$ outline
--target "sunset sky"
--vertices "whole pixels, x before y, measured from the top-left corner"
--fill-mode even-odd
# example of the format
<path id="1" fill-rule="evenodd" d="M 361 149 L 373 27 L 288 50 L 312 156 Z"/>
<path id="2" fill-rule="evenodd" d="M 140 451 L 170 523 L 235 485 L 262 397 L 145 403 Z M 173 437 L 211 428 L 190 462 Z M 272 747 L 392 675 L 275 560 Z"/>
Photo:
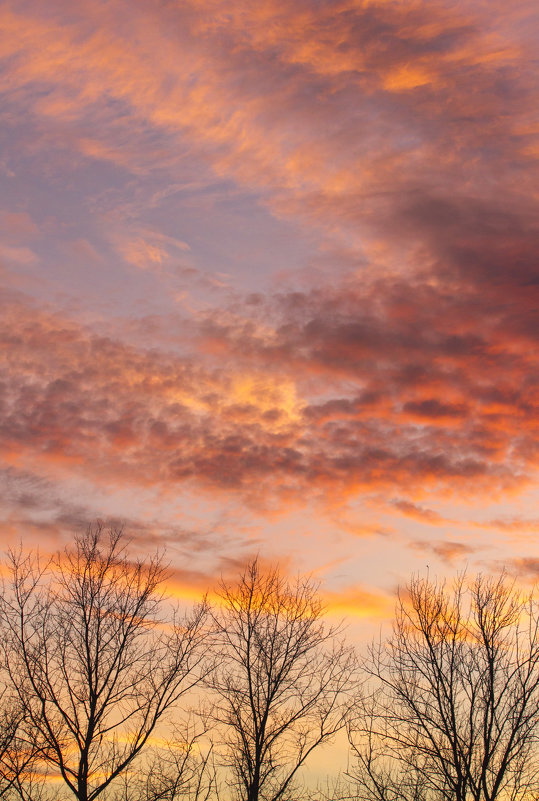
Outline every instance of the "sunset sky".
<path id="1" fill-rule="evenodd" d="M 97 518 L 124 526 L 140 553 L 166 546 L 178 596 L 193 597 L 257 553 L 290 571 L 313 572 L 333 610 L 371 622 L 387 616 L 395 588 L 416 571 L 444 575 L 505 567 L 528 582 L 539 577 L 537 438 L 539 191 L 539 6 L 534 0 L 78 0 L 1 2 L 0 251 L 2 370 L 0 381 L 1 536 L 6 547 L 19 542 L 51 552 Z"/>

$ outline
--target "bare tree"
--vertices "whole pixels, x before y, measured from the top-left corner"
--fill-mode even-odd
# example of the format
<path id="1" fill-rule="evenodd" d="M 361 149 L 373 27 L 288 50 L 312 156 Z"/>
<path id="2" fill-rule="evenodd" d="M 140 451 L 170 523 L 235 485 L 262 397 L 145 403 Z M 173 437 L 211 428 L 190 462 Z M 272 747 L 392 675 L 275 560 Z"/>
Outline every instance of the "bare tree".
<path id="1" fill-rule="evenodd" d="M 206 733 L 188 725 L 186 730 L 180 732 L 176 731 L 173 737 L 159 744 L 147 758 L 143 768 L 124 775 L 122 793 L 117 795 L 117 801 L 207 801 L 211 798 L 218 799 L 217 771 L 211 742 L 203 742 Z"/>
<path id="2" fill-rule="evenodd" d="M 398 601 L 393 634 L 386 642 L 372 647 L 367 669 L 373 680 L 372 692 L 364 698 L 360 714 L 351 728 L 350 738 L 357 765 L 350 773 L 355 783 L 354 797 L 365 801 L 428 801 L 435 798 L 450 801 L 494 801 L 499 798 L 516 801 L 539 791 L 538 737 L 539 733 L 539 610 L 532 594 L 521 594 L 506 577 L 478 577 L 471 581 L 461 576 L 452 586 L 415 578 Z"/>
<path id="3" fill-rule="evenodd" d="M 27 743 L 22 735 L 21 726 L 23 719 L 23 711 L 16 695 L 10 691 L 11 688 L 4 683 L 0 692 L 0 799 L 5 799 L 24 796 L 21 788 L 28 784 L 34 767 L 39 756 L 39 750 L 34 743 Z M 6 679 L 4 674 L 1 679 Z"/>
<path id="4" fill-rule="evenodd" d="M 58 775 L 78 801 L 92 801 L 112 785 L 147 745 L 158 722 L 203 675 L 206 607 L 203 603 L 186 619 L 177 612 L 171 621 L 160 618 L 163 597 L 160 590 L 166 572 L 158 557 L 132 562 L 126 556 L 121 531 L 105 531 L 98 525 L 76 539 L 75 544 L 44 566 L 38 557 L 10 554 L 11 589 L 2 602 L 4 662 L 13 689 L 25 716 L 22 726 L 26 743 L 38 743 L 43 770 Z"/>
<path id="5" fill-rule="evenodd" d="M 324 608 L 317 595 L 317 587 L 308 579 L 289 583 L 275 568 L 264 573 L 258 561 L 253 560 L 235 584 L 223 582 L 220 588 L 221 605 L 213 614 L 218 634 L 217 664 L 210 683 L 217 696 L 209 715 L 216 724 L 223 743 L 224 765 L 232 770 L 231 784 L 241 801 L 276 801 L 290 797 L 298 772 L 314 749 L 328 741 L 345 726 L 348 711 L 347 692 L 352 687 L 355 663 L 353 651 L 341 642 L 335 629 L 326 627 L 322 619 Z"/>

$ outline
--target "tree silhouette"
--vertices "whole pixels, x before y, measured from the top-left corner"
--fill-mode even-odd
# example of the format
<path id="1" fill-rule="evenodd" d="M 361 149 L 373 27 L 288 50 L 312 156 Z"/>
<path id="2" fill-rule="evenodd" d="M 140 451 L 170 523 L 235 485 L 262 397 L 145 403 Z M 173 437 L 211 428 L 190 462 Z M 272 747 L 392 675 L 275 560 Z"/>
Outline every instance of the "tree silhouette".
<path id="1" fill-rule="evenodd" d="M 147 746 L 157 724 L 188 690 L 200 681 L 204 673 L 204 644 L 207 633 L 205 604 L 199 605 L 188 619 L 176 612 L 171 623 L 160 617 L 163 597 L 159 589 L 166 573 L 159 557 L 131 562 L 126 556 L 122 533 L 97 526 L 75 539 L 75 544 L 44 565 L 36 555 L 10 554 L 10 589 L 2 601 L 3 635 L 2 647 L 7 675 L 24 715 L 20 730 L 25 741 L 39 746 L 41 767 L 51 776 L 58 773 L 78 801 L 92 801 L 102 794 Z"/>
<path id="2" fill-rule="evenodd" d="M 236 583 L 223 582 L 220 588 L 221 605 L 213 614 L 217 631 L 216 664 L 210 684 L 217 697 L 208 714 L 217 725 L 221 737 L 224 762 L 232 771 L 231 784 L 241 801 L 274 801 L 289 797 L 298 772 L 314 749 L 330 739 L 345 726 L 348 711 L 347 692 L 352 687 L 355 663 L 354 652 L 339 640 L 335 629 L 326 627 L 322 619 L 324 608 L 316 593 L 316 586 L 308 579 L 289 582 L 276 569 L 262 570 L 258 560 L 253 560 Z"/>
<path id="3" fill-rule="evenodd" d="M 0 691 L 0 800 L 23 795 L 21 788 L 29 786 L 33 770 L 39 757 L 39 749 L 35 743 L 27 742 L 22 734 L 23 710 L 16 694 L 11 691 L 11 687 L 3 681 L 3 685 Z M 2 679 L 7 678 L 2 670 Z"/>
<path id="4" fill-rule="evenodd" d="M 501 798 L 515 801 L 538 792 L 539 678 L 539 610 L 532 594 L 522 594 L 504 577 L 477 577 L 472 582 L 461 576 L 452 586 L 415 578 L 398 601 L 392 637 L 373 646 L 366 667 L 372 679 L 371 692 L 365 696 L 349 735 L 357 765 L 350 773 L 355 783 L 354 796 L 365 801 L 428 801 L 435 798 L 450 801 L 494 801 Z"/>

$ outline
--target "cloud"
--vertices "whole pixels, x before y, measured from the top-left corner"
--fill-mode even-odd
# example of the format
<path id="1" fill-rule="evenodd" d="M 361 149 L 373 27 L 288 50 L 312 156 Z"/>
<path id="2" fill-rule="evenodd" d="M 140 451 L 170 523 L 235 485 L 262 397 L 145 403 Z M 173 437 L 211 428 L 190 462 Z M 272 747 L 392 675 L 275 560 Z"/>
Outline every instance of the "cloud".
<path id="1" fill-rule="evenodd" d="M 36 236 L 38 232 L 38 226 L 27 212 L 3 211 L 0 214 L 0 229 L 4 242 L 9 242 L 12 244 L 16 244 L 27 239 Z"/>
<path id="2" fill-rule="evenodd" d="M 387 171 L 414 169 L 415 176 L 425 174 L 425 156 L 432 161 L 432 150 L 438 150 L 437 170 L 454 167 L 453 154 L 458 150 L 462 166 L 476 157 L 478 128 L 482 131 L 484 148 L 495 138 L 502 146 L 513 124 L 511 113 L 519 100 L 508 91 L 508 73 L 528 91 L 529 77 L 521 67 L 526 57 L 525 42 L 506 42 L 503 35 L 484 19 L 482 10 L 436 3 L 413 5 L 341 2 L 323 6 L 313 0 L 292 5 L 271 0 L 256 5 L 238 2 L 232 11 L 221 2 L 190 3 L 166 7 L 117 1 L 97 10 L 84 2 L 67 18 L 61 2 L 47 15 L 17 13 L 5 5 L 3 25 L 8 34 L 5 55 L 10 57 L 9 86 L 31 101 L 31 109 L 44 128 L 52 125 L 87 156 L 112 160 L 135 171 L 170 159 L 167 142 L 189 141 L 190 151 L 201 153 L 218 173 L 266 190 L 270 187 L 274 204 L 303 202 L 304 210 L 324 219 L 323 207 L 316 214 L 312 201 L 328 202 L 343 213 L 360 186 L 362 194 Z M 508 113 L 501 122 L 498 110 L 502 99 Z M 462 78 L 476 91 L 463 93 Z"/>
<path id="3" fill-rule="evenodd" d="M 534 532 L 539 531 L 539 519 L 528 519 L 516 516 L 493 519 L 476 523 L 477 526 L 483 528 L 491 528 L 511 532 Z"/>
<path id="4" fill-rule="evenodd" d="M 396 499 L 392 501 L 392 506 L 405 515 L 422 522 L 433 524 L 437 524 L 447 522 L 441 515 L 434 511 L 417 505 L 409 501 L 401 499 Z"/>
<path id="5" fill-rule="evenodd" d="M 511 560 L 510 564 L 513 570 L 519 578 L 522 578 L 535 584 L 539 578 L 539 558 L 532 556 L 528 557 L 521 557 Z"/>
<path id="6" fill-rule="evenodd" d="M 531 481 L 535 448 L 535 414 L 529 382 L 530 342 L 507 338 L 495 348 L 476 333 L 473 348 L 463 344 L 461 325 L 462 304 L 427 287 L 378 282 L 362 291 L 346 286 L 333 292 L 283 295 L 255 307 L 255 318 L 247 305 L 228 316 L 218 309 L 189 323 L 206 359 L 198 360 L 196 350 L 183 356 L 135 347 L 76 325 L 74 321 L 19 305 L 5 309 L 2 336 L 10 355 L 5 365 L 1 422 L 4 458 L 46 464 L 53 470 L 72 470 L 91 477 L 150 486 L 187 483 L 242 494 L 256 504 L 273 503 L 281 496 L 342 497 L 365 489 L 398 488 L 407 492 L 429 487 L 479 495 Z M 403 499 L 397 509 L 426 519 L 428 512 Z M 207 348 L 208 330 L 222 345 L 218 354 Z M 318 393 L 327 395 L 323 403 L 315 400 Z M 422 415 L 410 414 L 411 403 Z M 424 306 L 423 293 L 433 302 Z M 438 308 L 437 322 L 431 309 Z"/>
<path id="7" fill-rule="evenodd" d="M 471 554 L 477 551 L 476 547 L 466 543 L 450 540 L 439 540 L 434 542 L 416 541 L 412 544 L 414 548 L 422 552 L 430 553 L 434 555 L 447 565 L 453 567 L 456 562 L 462 563 L 463 560 L 467 561 Z"/>
<path id="8" fill-rule="evenodd" d="M 213 498 L 234 495 L 256 508 L 276 509 L 314 499 L 333 507 L 364 493 L 387 491 L 395 511 L 434 526 L 445 521 L 415 500 L 422 492 L 487 499 L 535 481 L 537 453 L 537 256 L 539 239 L 533 111 L 537 106 L 528 29 L 533 4 L 491 5 L 442 3 L 264 2 L 153 4 L 115 0 L 105 5 L 56 3 L 46 11 L 3 3 L 5 123 L 12 135 L 13 177 L 25 161 L 68 185 L 88 163 L 106 187 L 80 204 L 92 222 L 88 230 L 68 231 L 69 252 L 78 265 L 116 270 L 119 261 L 150 296 L 155 275 L 165 276 L 183 305 L 181 314 L 141 319 L 130 307 L 131 320 L 91 328 L 73 316 L 23 299 L 6 301 L 0 330 L 5 347 L 0 402 L 1 458 L 14 469 L 37 475 L 79 475 L 98 486 L 192 488 Z M 188 240 L 160 229 L 160 215 L 178 187 L 187 192 L 220 184 L 221 195 L 200 201 L 200 220 L 240 192 L 312 239 L 315 256 L 302 272 L 271 253 L 271 242 L 263 238 L 242 258 L 254 276 L 264 254 L 274 273 L 260 279 L 261 291 L 232 291 L 219 263 L 204 273 L 196 264 L 208 243 L 204 226 Z M 15 205 L 0 220 L 7 233 L 3 261 L 29 270 L 41 263 L 36 243 L 47 227 L 34 215 Z M 197 306 L 184 294 L 193 290 L 227 289 L 210 305 Z M 167 205 L 174 228 L 180 215 Z M 357 531 L 387 530 L 368 523 Z M 115 253 L 106 263 L 105 239 Z"/>
<path id="9" fill-rule="evenodd" d="M 536 403 L 533 385 L 535 335 L 531 328 L 510 334 L 507 314 L 515 311 L 511 305 L 490 304 L 483 296 L 481 309 L 476 287 L 464 289 L 458 297 L 424 279 L 406 283 L 399 278 L 359 282 L 351 278 L 340 287 L 279 295 L 261 311 L 273 319 L 274 333 L 270 337 L 241 325 L 214 317 L 202 324 L 202 333 L 225 344 L 225 352 L 269 367 L 287 365 L 293 370 L 300 393 L 305 387 L 313 400 L 305 406 L 303 418 L 325 456 L 328 474 L 338 475 L 339 470 L 368 481 L 371 466 L 381 480 L 392 475 L 410 488 L 410 480 L 433 482 L 437 475 L 441 482 L 473 479 L 477 490 L 488 485 L 519 483 L 533 476 L 536 441 Z M 317 391 L 326 397 L 322 402 L 315 401 Z M 333 397 L 326 398 L 330 385 Z"/>
<path id="10" fill-rule="evenodd" d="M 341 592 L 325 592 L 323 598 L 327 605 L 328 613 L 332 615 L 371 620 L 386 620 L 392 617 L 394 609 L 394 598 L 380 592 L 358 585 L 344 588 Z"/>

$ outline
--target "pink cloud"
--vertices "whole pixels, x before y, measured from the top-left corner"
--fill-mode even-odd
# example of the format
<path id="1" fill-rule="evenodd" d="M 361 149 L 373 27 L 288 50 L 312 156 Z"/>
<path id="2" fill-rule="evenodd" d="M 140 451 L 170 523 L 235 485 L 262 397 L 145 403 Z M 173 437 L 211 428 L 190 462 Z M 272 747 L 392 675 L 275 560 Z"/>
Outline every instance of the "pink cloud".
<path id="1" fill-rule="evenodd" d="M 4 347 L 0 407 L 1 452 L 6 468 L 36 477 L 77 475 L 98 486 L 189 488 L 216 503 L 236 497 L 250 509 L 280 510 L 318 502 L 330 509 L 370 493 L 384 493 L 392 513 L 436 527 L 446 519 L 414 500 L 427 490 L 435 500 L 450 495 L 487 501 L 534 483 L 537 460 L 537 129 L 532 117 L 538 101 L 532 65 L 533 3 L 404 3 L 236 2 L 68 4 L 60 1 L 41 7 L 2 3 L 4 123 L 13 140 L 4 172 L 20 189 L 2 216 L 4 276 L 35 294 L 7 300 L 0 325 Z M 268 215 L 289 227 L 290 242 L 304 236 L 310 244 L 298 256 L 288 241 L 280 250 Z M 467 546 L 452 541 L 431 546 L 442 560 L 465 556 Z M 76 526 L 88 510 L 56 501 L 58 516 Z M 511 531 L 521 518 L 512 512 L 485 525 Z M 91 318 L 84 301 L 91 291 L 103 307 Z M 231 234 L 225 210 L 235 206 L 240 225 Z M 356 532 L 388 531 L 387 526 L 367 521 Z M 77 307 L 69 296 L 68 281 L 81 284 Z M 118 311 L 107 292 L 112 286 L 124 302 Z M 228 244 L 233 275 L 220 255 Z M 252 233 L 255 206 L 264 223 Z M 194 216 L 183 220 L 190 201 Z"/>

